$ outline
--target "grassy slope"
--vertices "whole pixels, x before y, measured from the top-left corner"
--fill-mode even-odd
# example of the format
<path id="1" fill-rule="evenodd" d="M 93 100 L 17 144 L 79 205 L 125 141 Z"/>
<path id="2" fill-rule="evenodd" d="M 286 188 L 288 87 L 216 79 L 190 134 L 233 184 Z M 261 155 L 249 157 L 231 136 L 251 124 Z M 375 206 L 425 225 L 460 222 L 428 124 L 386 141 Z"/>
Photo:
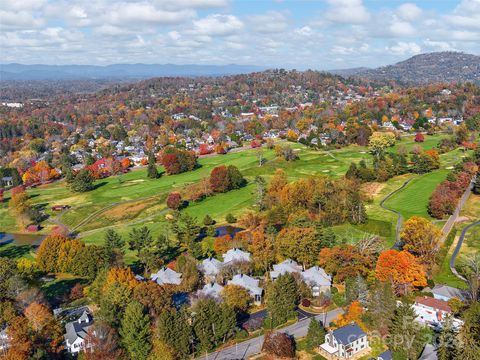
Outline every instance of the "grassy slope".
<path id="1" fill-rule="evenodd" d="M 250 184 L 242 189 L 208 198 L 201 202 L 191 204 L 185 211 L 201 219 L 208 213 L 219 222 L 224 222 L 225 215 L 230 212 L 236 215 L 253 208 L 252 194 L 254 190 L 253 178 L 257 175 L 262 175 L 268 179 L 278 167 L 286 171 L 291 181 L 307 176 L 321 174 L 337 177 L 343 176 L 352 161 L 358 162 L 362 159 L 369 161 L 371 157 L 364 147 L 352 146 L 329 152 L 311 150 L 299 144 L 293 144 L 300 158 L 297 162 L 287 162 L 275 158 L 273 151 L 264 149 L 264 157 L 268 160 L 266 164 L 259 168 L 255 150 L 218 156 L 207 157 L 199 160 L 201 167 L 191 172 L 170 176 L 165 176 L 156 180 L 147 179 L 145 169 L 136 170 L 121 176 L 100 180 L 97 189 L 85 194 L 72 194 L 62 182 L 29 191 L 34 203 L 44 203 L 49 207 L 55 204 L 72 204 L 72 209 L 59 219 L 70 227 L 77 225 L 87 216 L 116 202 L 149 197 L 126 204 L 113 206 L 95 216 L 93 220 L 78 230 L 89 231 L 82 239 L 89 243 L 95 243 L 101 241 L 105 227 L 114 225 L 119 232 L 125 235 L 138 224 L 128 224 L 152 216 L 140 224 L 149 226 L 154 234 L 167 231 L 168 225 L 161 211 L 165 209 L 164 198 L 169 191 L 198 181 L 209 174 L 215 166 L 225 164 L 238 166 Z M 393 241 L 395 216 L 385 211 L 378 206 L 380 199 L 399 186 L 408 176 L 393 178 L 381 185 L 381 189 L 373 197 L 373 202 L 366 207 L 371 220 L 368 224 L 359 226 L 343 225 L 334 229 L 340 235 L 354 241 L 366 233 L 376 233 L 386 237 L 389 243 Z M 8 214 L 6 201 L 0 207 L 0 228 L 10 231 L 14 230 L 14 221 Z M 442 136 L 427 137 L 427 141 L 420 145 L 427 149 L 433 147 Z M 415 144 L 412 137 L 406 137 L 400 143 L 410 148 Z"/>
<path id="2" fill-rule="evenodd" d="M 464 154 L 459 150 L 456 150 L 449 153 L 441 155 L 441 169 L 425 174 L 419 176 L 410 182 L 404 189 L 393 196 L 385 203 L 385 205 L 400 212 L 405 220 L 413 216 L 421 216 L 431 219 L 427 208 L 430 196 L 437 185 L 445 179 L 451 167 L 460 160 Z"/>

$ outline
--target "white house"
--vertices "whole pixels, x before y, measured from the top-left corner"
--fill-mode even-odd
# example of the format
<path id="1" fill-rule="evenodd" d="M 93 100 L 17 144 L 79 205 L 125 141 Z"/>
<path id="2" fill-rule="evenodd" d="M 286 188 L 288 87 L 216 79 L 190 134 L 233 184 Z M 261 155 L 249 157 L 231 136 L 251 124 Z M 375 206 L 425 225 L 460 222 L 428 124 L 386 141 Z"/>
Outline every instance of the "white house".
<path id="1" fill-rule="evenodd" d="M 318 296 L 322 293 L 329 291 L 332 281 L 331 276 L 326 273 L 324 269 L 318 266 L 314 266 L 301 273 L 303 279 L 308 286 L 312 289 L 312 296 Z"/>
<path id="2" fill-rule="evenodd" d="M 66 334 L 64 335 L 66 348 L 68 352 L 73 353 L 77 353 L 89 346 L 85 345 L 85 339 L 87 335 L 89 329 L 93 324 L 93 320 L 90 314 L 85 310 L 80 317 L 80 318 L 75 321 L 67 323 L 65 326 Z"/>
<path id="3" fill-rule="evenodd" d="M 222 286 L 217 283 L 207 283 L 203 288 L 197 291 L 197 295 L 201 297 L 210 297 L 216 299 L 220 299 L 221 297 L 221 293 L 223 289 L 223 286 Z"/>
<path id="4" fill-rule="evenodd" d="M 416 321 L 427 325 L 436 329 L 440 329 L 442 321 L 444 320 L 445 316 L 453 314 L 449 304 L 445 301 L 425 296 L 423 297 L 416 297 L 414 305 L 413 303 L 413 308 L 416 314 Z M 454 328 L 459 329 L 464 323 L 460 320 L 453 317 L 453 324 Z"/>
<path id="5" fill-rule="evenodd" d="M 263 293 L 263 289 L 259 285 L 259 280 L 253 278 L 247 275 L 241 274 L 236 274 L 232 279 L 227 282 L 227 285 L 237 285 L 242 287 L 246 289 L 254 300 L 255 304 L 260 304 L 262 300 Z"/>
<path id="6" fill-rule="evenodd" d="M 370 352 L 370 350 L 367 335 L 355 322 L 329 332 L 325 337 L 325 343 L 319 346 L 321 355 L 327 358 L 331 358 L 333 357 L 342 359 L 357 358 Z"/>
<path id="7" fill-rule="evenodd" d="M 236 262 L 250 262 L 251 254 L 247 252 L 241 250 L 237 248 L 236 248 L 228 250 L 223 256 L 224 260 L 224 264 Z"/>
<path id="8" fill-rule="evenodd" d="M 199 269 L 207 278 L 212 279 L 216 277 L 220 271 L 223 265 L 220 261 L 212 257 L 203 260 L 199 265 Z"/>
<path id="9" fill-rule="evenodd" d="M 170 268 L 164 267 L 156 273 L 152 274 L 150 279 L 156 282 L 160 285 L 180 285 L 182 281 L 182 274 L 178 273 Z"/>
<path id="10" fill-rule="evenodd" d="M 298 263 L 293 260 L 289 259 L 287 259 L 282 262 L 278 264 L 274 264 L 273 267 L 273 271 L 270 272 L 270 276 L 272 280 L 278 279 L 276 278 L 281 275 L 287 273 L 301 273 L 303 269 L 302 270 L 302 266 L 298 265 Z"/>
<path id="11" fill-rule="evenodd" d="M 448 301 L 454 298 L 456 298 L 462 301 L 466 300 L 465 299 L 465 292 L 457 288 L 452 287 L 445 285 L 436 285 L 431 291 L 435 299 L 443 300 L 444 301 Z"/>

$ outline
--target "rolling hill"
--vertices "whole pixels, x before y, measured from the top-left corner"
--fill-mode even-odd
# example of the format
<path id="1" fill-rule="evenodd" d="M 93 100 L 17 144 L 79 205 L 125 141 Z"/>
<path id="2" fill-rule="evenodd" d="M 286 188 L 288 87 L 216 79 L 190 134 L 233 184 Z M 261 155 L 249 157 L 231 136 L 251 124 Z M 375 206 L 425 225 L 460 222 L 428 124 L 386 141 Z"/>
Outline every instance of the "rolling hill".
<path id="1" fill-rule="evenodd" d="M 395 64 L 373 69 L 361 69 L 348 75 L 374 80 L 383 81 L 395 81 L 404 84 L 450 83 L 451 82 L 465 82 L 469 81 L 473 82 L 480 83 L 480 56 L 458 52 L 433 52 L 414 56 L 404 61 L 399 62 Z"/>

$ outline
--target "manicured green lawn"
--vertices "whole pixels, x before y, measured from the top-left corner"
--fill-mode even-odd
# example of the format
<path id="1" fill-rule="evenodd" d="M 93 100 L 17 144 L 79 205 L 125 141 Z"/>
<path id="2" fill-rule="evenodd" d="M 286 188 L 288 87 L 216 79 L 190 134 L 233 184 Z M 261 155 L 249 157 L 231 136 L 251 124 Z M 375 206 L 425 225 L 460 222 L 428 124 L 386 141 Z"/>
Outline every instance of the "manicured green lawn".
<path id="1" fill-rule="evenodd" d="M 431 219 L 428 213 L 428 204 L 430 197 L 436 186 L 444 180 L 448 174 L 452 166 L 459 161 L 464 154 L 459 150 L 455 150 L 441 156 L 441 168 L 437 170 L 418 176 L 413 180 L 402 190 L 397 193 L 386 201 L 385 205 L 390 208 L 399 211 L 405 220 L 413 216 L 420 216 Z"/>
<path id="2" fill-rule="evenodd" d="M 358 162 L 364 158 L 370 164 L 372 158 L 365 147 L 353 146 L 331 151 L 316 151 L 299 144 L 290 144 L 299 156 L 299 160 L 291 162 L 276 158 L 273 150 L 263 149 L 263 156 L 267 161 L 262 167 L 258 166 L 257 150 L 250 150 L 218 156 L 207 157 L 199 159 L 200 167 L 194 171 L 152 180 L 147 178 L 145 169 L 135 170 L 121 176 L 98 180 L 96 189 L 87 193 L 79 194 L 73 193 L 61 182 L 30 190 L 33 204 L 45 204 L 49 215 L 59 217 L 59 221 L 72 228 L 82 224 L 76 229 L 82 233 L 82 239 L 88 243 L 102 243 L 104 231 L 109 227 L 113 227 L 126 237 L 133 227 L 147 225 L 155 236 L 168 231 L 168 224 L 165 218 L 166 211 L 165 198 L 169 192 L 199 181 L 208 176 L 213 168 L 220 165 L 234 165 L 238 167 L 250 183 L 245 187 L 225 194 L 218 194 L 197 203 L 191 203 L 184 211 L 196 217 L 200 222 L 207 213 L 220 223 L 225 223 L 225 215 L 231 213 L 237 216 L 246 211 L 255 210 L 253 203 L 253 195 L 255 188 L 253 181 L 256 175 L 262 175 L 268 180 L 277 169 L 284 169 L 291 182 L 310 175 L 325 175 L 338 178 L 344 175 L 351 162 Z M 372 196 L 372 202 L 366 205 L 370 221 L 364 225 L 343 225 L 334 229 L 337 233 L 350 236 L 352 242 L 370 232 L 386 238 L 389 243 L 394 241 L 395 216 L 377 206 L 383 197 L 402 183 L 409 175 L 392 179 L 381 185 L 380 191 Z M 13 217 L 8 213 L 8 201 L 4 201 L 0 206 L 0 228 L 4 231 L 17 231 Z M 71 209 L 63 214 L 53 213 L 48 209 L 55 204 L 71 205 Z M 439 141 L 442 135 L 428 138 L 421 146 L 428 149 Z M 413 137 L 405 137 L 400 143 L 413 146 Z M 46 221 L 43 232 L 47 234 L 55 223 Z M 453 160 L 459 156 L 448 154 L 442 156 L 442 164 L 444 159 Z M 409 206 L 402 198 L 399 203 Z M 425 188 L 421 185 L 422 192 L 426 197 Z M 90 216 L 89 222 L 81 223 Z M 426 211 L 422 208 L 413 211 Z M 408 193 L 404 198 L 408 200 Z"/>

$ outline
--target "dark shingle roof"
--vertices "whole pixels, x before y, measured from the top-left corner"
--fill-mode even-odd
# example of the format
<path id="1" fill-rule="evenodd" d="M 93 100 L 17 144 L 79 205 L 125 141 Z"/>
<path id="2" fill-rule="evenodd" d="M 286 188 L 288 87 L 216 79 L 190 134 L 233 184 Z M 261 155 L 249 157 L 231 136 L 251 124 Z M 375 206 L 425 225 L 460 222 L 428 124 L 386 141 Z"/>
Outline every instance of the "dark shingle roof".
<path id="1" fill-rule="evenodd" d="M 367 335 L 356 323 L 352 323 L 337 329 L 333 331 L 333 335 L 338 342 L 344 345 L 351 343 L 360 338 Z"/>
<path id="2" fill-rule="evenodd" d="M 393 359 L 392 354 L 390 351 L 386 351 L 382 353 L 378 356 L 378 359 L 385 360 L 391 360 Z"/>

